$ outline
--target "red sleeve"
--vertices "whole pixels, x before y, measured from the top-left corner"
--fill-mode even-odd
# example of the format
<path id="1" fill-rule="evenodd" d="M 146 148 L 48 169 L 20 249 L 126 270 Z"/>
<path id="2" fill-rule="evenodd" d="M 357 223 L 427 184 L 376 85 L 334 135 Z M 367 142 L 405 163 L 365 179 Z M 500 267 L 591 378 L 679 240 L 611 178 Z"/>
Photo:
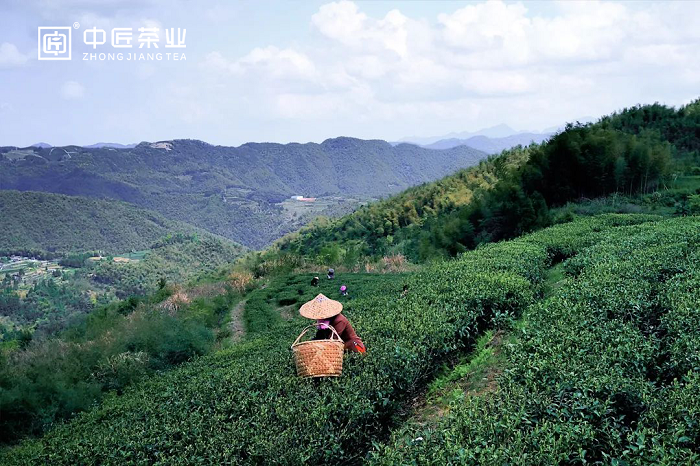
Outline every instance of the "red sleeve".
<path id="1" fill-rule="evenodd" d="M 347 340 L 346 339 L 343 334 L 345 331 L 348 324 L 347 318 L 340 313 L 333 321 L 332 325 L 336 331 L 343 341 Z"/>

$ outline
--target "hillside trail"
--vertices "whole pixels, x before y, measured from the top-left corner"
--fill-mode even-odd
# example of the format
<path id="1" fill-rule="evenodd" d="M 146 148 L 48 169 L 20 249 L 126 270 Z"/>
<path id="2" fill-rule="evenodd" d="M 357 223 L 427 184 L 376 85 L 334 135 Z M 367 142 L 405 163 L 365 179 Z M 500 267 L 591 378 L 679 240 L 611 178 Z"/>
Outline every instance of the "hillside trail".
<path id="1" fill-rule="evenodd" d="M 483 337 L 488 337 L 483 341 L 477 341 L 473 350 L 467 355 L 453 361 L 433 382 L 433 390 L 429 390 L 413 399 L 408 422 L 424 427 L 436 425 L 441 418 L 448 413 L 451 402 L 464 397 L 480 397 L 487 396 L 498 389 L 498 378 L 503 373 L 506 362 L 502 349 L 505 344 L 512 343 L 517 337 L 517 330 L 527 326 L 527 309 L 510 331 L 500 330 L 488 332 Z M 543 298 L 550 297 L 564 284 L 563 264 L 559 262 L 550 266 L 547 271 L 547 276 L 543 285 Z"/>
<path id="2" fill-rule="evenodd" d="M 230 339 L 233 344 L 242 340 L 246 333 L 245 326 L 243 318 L 245 308 L 246 300 L 242 300 L 235 305 L 231 310 L 230 315 L 231 319 L 229 325 L 229 330 L 231 331 L 231 335 Z"/>
<path id="3" fill-rule="evenodd" d="M 487 340 L 477 345 L 475 349 L 467 356 L 452 362 L 451 366 L 435 379 L 431 389 L 413 399 L 410 409 L 411 414 L 408 422 L 424 427 L 435 425 L 442 417 L 448 413 L 451 402 L 458 398 L 486 396 L 496 391 L 498 387 L 498 378 L 503 371 L 502 348 L 504 341 L 508 335 L 502 330 L 487 334 Z"/>

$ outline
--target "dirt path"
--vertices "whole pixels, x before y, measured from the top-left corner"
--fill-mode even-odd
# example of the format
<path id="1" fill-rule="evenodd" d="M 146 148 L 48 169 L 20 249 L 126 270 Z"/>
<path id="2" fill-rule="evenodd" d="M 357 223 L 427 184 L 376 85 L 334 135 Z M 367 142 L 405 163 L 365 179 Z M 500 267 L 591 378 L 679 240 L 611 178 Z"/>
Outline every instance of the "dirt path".
<path id="1" fill-rule="evenodd" d="M 450 403 L 454 396 L 460 397 L 485 396 L 496 391 L 498 387 L 498 378 L 502 372 L 502 346 L 505 335 L 504 331 L 500 330 L 493 334 L 480 351 L 473 352 L 465 361 L 441 376 L 443 380 L 439 388 L 432 393 L 424 393 L 414 399 L 411 409 L 411 422 L 421 426 L 434 425 L 448 412 Z"/>
<path id="2" fill-rule="evenodd" d="M 514 331 L 506 333 L 499 329 L 483 346 L 480 351 L 475 350 L 465 359 L 447 372 L 440 375 L 432 382 L 433 389 L 437 385 L 437 390 L 424 393 L 414 399 L 411 409 L 411 421 L 422 426 L 436 424 L 438 420 L 448 412 L 450 403 L 456 397 L 480 397 L 489 395 L 498 389 L 498 379 L 506 362 L 502 353 L 504 341 L 514 336 Z M 545 297 L 551 296 L 567 281 L 563 271 L 563 263 L 558 263 L 548 269 L 544 289 Z M 521 325 L 527 325 L 527 311 L 520 318 Z"/>
<path id="3" fill-rule="evenodd" d="M 246 300 L 241 300 L 231 311 L 231 320 L 229 324 L 229 328 L 231 332 L 231 341 L 235 343 L 243 339 L 246 333 L 245 328 L 243 316 Z"/>

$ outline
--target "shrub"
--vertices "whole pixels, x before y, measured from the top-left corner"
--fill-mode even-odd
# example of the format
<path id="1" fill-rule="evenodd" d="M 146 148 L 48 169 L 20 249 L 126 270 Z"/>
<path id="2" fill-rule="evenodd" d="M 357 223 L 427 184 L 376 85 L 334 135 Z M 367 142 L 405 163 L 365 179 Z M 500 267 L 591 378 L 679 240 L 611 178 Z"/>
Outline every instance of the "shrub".
<path id="1" fill-rule="evenodd" d="M 64 333 L 61 339 L 36 340 L 8 355 L 3 355 L 4 361 L 0 366 L 0 436 L 3 442 L 11 442 L 26 434 L 39 434 L 59 420 L 70 418 L 79 412 L 90 408 L 109 390 L 122 390 L 132 383 L 158 371 L 168 369 L 194 357 L 209 352 L 215 343 L 213 328 L 217 327 L 236 298 L 229 289 L 207 300 L 199 299 L 192 301 L 182 289 L 176 289 L 173 294 L 162 301 L 173 290 L 163 289 L 151 297 L 135 298 L 101 308 L 89 315 L 81 324 Z"/>
<path id="2" fill-rule="evenodd" d="M 304 382 L 295 376 L 288 346 L 301 329 L 302 321 L 274 319 L 278 290 L 285 289 L 290 296 L 301 286 L 298 304 L 319 289 L 303 288 L 311 276 L 274 278 L 266 289 L 251 293 L 245 308 L 249 338 L 225 351 L 203 357 L 161 376 L 128 388 L 122 397 L 108 399 L 102 406 L 47 434 L 43 439 L 25 443 L 2 458 L 7 464 L 38 463 L 76 464 L 159 463 L 324 463 L 361 460 L 365 452 L 393 426 L 446 357 L 470 346 L 485 329 L 504 325 L 528 308 L 528 322 L 517 344 L 506 349 L 511 366 L 504 372 L 497 395 L 483 399 L 468 399 L 454 406 L 437 431 L 399 430 L 390 445 L 378 449 L 373 459 L 382 464 L 427 463 L 535 464 L 608 463 L 637 459 L 645 431 L 659 441 L 648 446 L 669 463 L 692 463 L 698 423 L 679 426 L 686 413 L 695 416 L 697 403 L 691 398 L 698 390 L 687 380 L 664 390 L 658 368 L 659 355 L 667 345 L 658 329 L 661 315 L 656 300 L 665 286 L 697 264 L 698 219 L 650 222 L 648 218 L 616 216 L 555 227 L 548 239 L 544 231 L 518 240 L 485 246 L 444 263 L 431 265 L 410 277 L 392 274 L 368 281 L 363 295 L 345 301 L 344 311 L 368 346 L 367 355 L 351 354 L 345 358 L 343 378 Z M 547 266 L 558 256 L 578 254 L 587 259 L 580 262 L 577 277 L 570 277 L 554 296 L 538 301 Z M 679 404 L 674 410 L 660 398 L 666 394 Z M 400 293 L 407 282 L 408 294 Z"/>
<path id="3" fill-rule="evenodd" d="M 513 346 L 506 348 L 509 364 L 499 381 L 499 390 L 488 398 L 469 397 L 453 402 L 447 414 L 430 429 L 409 423 L 394 433 L 390 442 L 375 449 L 370 464 L 698 464 L 700 431 L 699 379 L 697 375 L 700 296 L 699 270 L 700 219 L 686 218 L 604 230 L 598 243 L 585 246 L 569 262 L 576 263 L 576 273 L 549 299 L 533 304 L 527 311 L 528 323 Z M 552 228 L 523 239 L 545 244 L 551 231 L 553 246 L 560 243 L 562 230 Z M 577 239 L 585 243 L 586 234 Z"/>
<path id="4" fill-rule="evenodd" d="M 432 266 L 410 278 L 393 274 L 364 283 L 362 296 L 346 300 L 346 312 L 370 350 L 366 356 L 351 355 L 346 358 L 343 378 L 338 380 L 300 381 L 294 373 L 288 346 L 299 331 L 299 321 L 283 322 L 269 303 L 281 298 L 272 292 L 286 277 L 275 279 L 268 288 L 251 294 L 244 308 L 250 340 L 218 354 L 208 356 L 128 390 L 120 399 L 108 399 L 103 407 L 78 418 L 68 426 L 56 428 L 39 443 L 30 443 L 15 451 L 11 458 L 38 461 L 49 456 L 63 462 L 147 462 L 190 463 L 198 457 L 204 462 L 260 462 L 272 458 L 278 463 L 295 464 L 303 462 L 327 463 L 338 457 L 352 457 L 368 447 L 375 436 L 393 424 L 412 395 L 431 378 L 438 360 L 456 350 L 469 346 L 484 329 L 501 324 L 518 315 L 534 298 L 533 288 L 539 285 L 511 269 L 527 271 L 529 277 L 542 277 L 548 258 L 543 248 L 523 243 L 515 246 L 504 244 L 502 252 L 496 247 L 466 254 L 462 259 Z M 310 276 L 287 281 L 287 291 L 300 302 L 319 290 L 309 288 Z M 484 271 L 477 257 L 483 257 L 493 264 L 491 271 Z M 72 447 L 74 439 L 90 438 L 82 448 Z M 410 292 L 402 297 L 401 288 L 407 280 Z M 303 295 L 294 292 L 302 280 L 305 286 Z M 150 355 L 162 352 L 143 343 Z M 140 325 L 156 325 L 145 319 Z M 193 429 L 181 429 L 184 421 Z M 520 261 L 512 253 L 523 253 Z M 520 262 L 529 259 L 527 268 Z M 167 343 L 180 338 L 166 338 Z M 332 286 L 324 280 L 322 287 Z"/>
<path id="5" fill-rule="evenodd" d="M 228 283 L 235 291 L 239 293 L 243 293 L 249 290 L 253 283 L 254 278 L 252 274 L 247 272 L 231 272 L 228 277 Z"/>

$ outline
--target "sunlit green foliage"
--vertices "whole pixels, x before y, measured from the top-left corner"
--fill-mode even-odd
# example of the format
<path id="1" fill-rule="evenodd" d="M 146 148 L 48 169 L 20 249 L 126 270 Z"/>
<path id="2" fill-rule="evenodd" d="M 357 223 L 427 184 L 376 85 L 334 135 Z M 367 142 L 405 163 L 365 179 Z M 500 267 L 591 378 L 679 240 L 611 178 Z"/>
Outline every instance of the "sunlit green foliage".
<path id="1" fill-rule="evenodd" d="M 588 125 L 570 125 L 543 144 L 507 151 L 472 168 L 427 185 L 419 186 L 387 200 L 367 206 L 350 215 L 337 220 L 320 222 L 282 240 L 267 255 L 290 252 L 310 258 L 326 256 L 329 245 L 334 246 L 342 263 L 361 255 L 377 257 L 392 252 L 400 252 L 416 262 L 453 256 L 483 243 L 511 238 L 549 225 L 562 219 L 550 216 L 550 210 L 572 202 L 615 194 L 632 198 L 659 192 L 656 199 L 637 203 L 651 205 L 671 202 L 675 214 L 687 215 L 693 212 L 695 202 L 691 192 L 669 194 L 682 174 L 690 175 L 695 166 L 700 166 L 697 101 L 683 108 L 675 109 L 656 104 L 628 109 Z"/>
<path id="2" fill-rule="evenodd" d="M 372 464 L 697 464 L 700 418 L 698 365 L 700 349 L 697 338 L 700 327 L 700 218 L 694 217 L 595 231 L 574 242 L 565 239 L 566 226 L 545 230 L 522 240 L 546 243 L 552 231 L 553 246 L 567 256 L 577 253 L 563 264 L 569 279 L 549 298 L 532 305 L 527 311 L 527 323 L 508 352 L 509 361 L 495 394 L 484 397 L 464 397 L 453 402 L 447 415 L 429 430 L 410 424 L 395 433 L 390 443 L 375 450 Z"/>
<path id="3" fill-rule="evenodd" d="M 204 357 L 168 373 L 127 390 L 122 397 L 107 399 L 103 406 L 78 417 L 68 425 L 57 427 L 40 440 L 27 442 L 3 459 L 9 464 L 52 460 L 57 464 L 165 462 L 170 464 L 211 463 L 252 463 L 270 460 L 286 464 L 309 462 L 317 464 L 361 458 L 376 439 L 397 422 L 414 394 L 425 386 L 444 357 L 470 346 L 485 329 L 508 325 L 542 295 L 542 283 L 552 258 L 578 237 L 582 248 L 604 239 L 606 229 L 624 230 L 613 225 L 645 222 L 656 218 L 611 216 L 571 224 L 554 234 L 550 245 L 544 235 L 482 247 L 455 260 L 431 266 L 411 277 L 387 275 L 363 283 L 363 291 L 345 303 L 345 312 L 368 347 L 367 355 L 350 355 L 345 359 L 344 376 L 337 380 L 301 381 L 295 375 L 288 347 L 304 325 L 298 319 L 274 322 L 227 351 Z M 314 292 L 292 278 L 291 289 L 279 296 L 286 303 L 295 301 L 294 288 L 302 289 L 301 297 Z M 270 312 L 263 294 L 262 301 L 247 312 Z M 401 292 L 404 283 L 408 284 L 408 292 L 404 297 Z"/>
<path id="4" fill-rule="evenodd" d="M 93 271 L 93 281 L 115 288 L 116 297 L 122 298 L 154 291 L 160 278 L 164 278 L 170 283 L 181 283 L 218 268 L 235 260 L 244 249 L 234 244 L 219 240 L 208 235 L 201 236 L 176 234 L 157 241 L 141 261 L 131 262 L 99 261 Z"/>
<path id="5" fill-rule="evenodd" d="M 219 294 L 196 299 L 182 298 L 182 292 L 178 290 L 169 298 L 173 290 L 164 288 L 157 293 L 146 298 L 132 298 L 100 308 L 77 322 L 59 336 L 46 339 L 38 339 L 13 348 L 0 348 L 0 436 L 2 443 L 14 441 L 24 435 L 41 433 L 58 421 L 69 418 L 81 411 L 89 409 L 110 390 L 122 391 L 129 384 L 146 376 L 172 367 L 211 350 L 216 342 L 216 330 L 239 296 L 230 289 L 221 288 Z"/>

